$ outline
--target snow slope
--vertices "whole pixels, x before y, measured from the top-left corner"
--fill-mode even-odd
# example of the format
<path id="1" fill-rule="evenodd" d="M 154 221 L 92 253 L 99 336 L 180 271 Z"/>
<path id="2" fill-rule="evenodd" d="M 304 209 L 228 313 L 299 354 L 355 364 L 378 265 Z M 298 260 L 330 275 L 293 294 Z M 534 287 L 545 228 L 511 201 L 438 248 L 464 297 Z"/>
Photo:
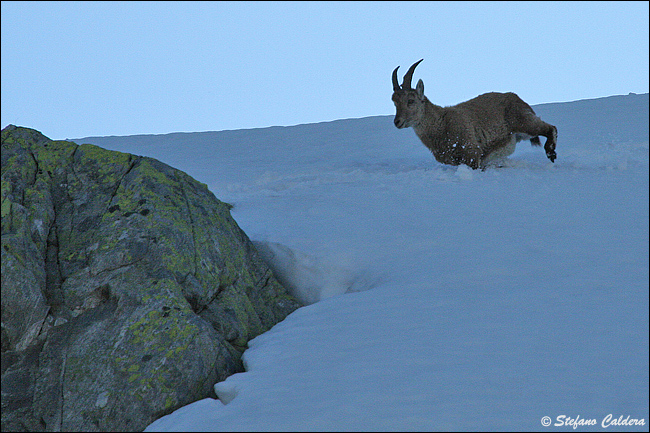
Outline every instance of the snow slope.
<path id="1" fill-rule="evenodd" d="M 648 95 L 631 95 L 535 106 L 540 117 L 558 127 L 558 159 L 551 165 L 541 149 L 522 142 L 503 168 L 480 171 L 438 164 L 411 130 L 396 130 L 389 115 L 291 127 L 149 136 L 85 138 L 76 141 L 158 158 L 207 184 L 217 197 L 234 205 L 233 216 L 271 264 L 277 275 L 308 304 L 250 343 L 244 357 L 247 371 L 214 386 L 220 400 L 206 399 L 186 406 L 150 425 L 146 431 L 259 430 L 557 430 L 559 426 L 543 427 L 544 415 L 557 425 L 569 418 L 598 423 L 582 430 L 601 428 L 605 417 L 643 419 L 645 426 L 622 426 L 622 430 L 648 430 L 648 175 Z"/>

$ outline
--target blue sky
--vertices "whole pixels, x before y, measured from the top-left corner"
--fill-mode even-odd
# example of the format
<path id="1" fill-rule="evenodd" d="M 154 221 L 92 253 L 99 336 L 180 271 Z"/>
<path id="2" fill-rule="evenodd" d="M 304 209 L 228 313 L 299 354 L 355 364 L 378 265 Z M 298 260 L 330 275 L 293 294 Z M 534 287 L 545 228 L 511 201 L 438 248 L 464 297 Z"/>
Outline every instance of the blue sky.
<path id="1" fill-rule="evenodd" d="M 401 74 L 414 62 L 424 57 L 413 77 L 423 79 L 427 98 L 439 105 L 452 105 L 489 91 L 514 91 L 531 105 L 649 91 L 649 2 L 139 2 L 1 2 L 1 127 L 11 123 L 34 128 L 55 139 L 110 135 L 152 134 L 250 128 L 319 122 L 338 119 L 393 114 L 391 72 L 399 64 Z"/>

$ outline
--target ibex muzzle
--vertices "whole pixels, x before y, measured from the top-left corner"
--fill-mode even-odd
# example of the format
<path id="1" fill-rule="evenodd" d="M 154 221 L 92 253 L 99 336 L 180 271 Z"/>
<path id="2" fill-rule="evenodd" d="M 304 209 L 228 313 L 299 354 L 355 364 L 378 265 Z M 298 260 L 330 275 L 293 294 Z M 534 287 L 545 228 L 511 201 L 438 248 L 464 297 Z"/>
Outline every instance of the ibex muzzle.
<path id="1" fill-rule="evenodd" d="M 533 145 L 540 146 L 539 134 L 547 138 L 544 148 L 547 156 L 553 163 L 556 158 L 557 129 L 536 116 L 532 108 L 514 93 L 486 93 L 470 100 L 450 107 L 441 107 L 431 103 L 424 94 L 424 84 L 420 78 L 414 90 L 411 86 L 412 76 L 420 60 L 411 66 L 405 75 L 401 87 L 398 82 L 397 72 L 399 65 L 392 73 L 393 92 L 392 99 L 396 108 L 394 123 L 397 128 L 413 127 L 423 144 L 430 149 L 436 159 L 441 163 L 454 165 L 465 164 L 475 169 L 484 166 L 493 159 L 506 157 L 513 152 L 518 141 L 529 138 Z"/>

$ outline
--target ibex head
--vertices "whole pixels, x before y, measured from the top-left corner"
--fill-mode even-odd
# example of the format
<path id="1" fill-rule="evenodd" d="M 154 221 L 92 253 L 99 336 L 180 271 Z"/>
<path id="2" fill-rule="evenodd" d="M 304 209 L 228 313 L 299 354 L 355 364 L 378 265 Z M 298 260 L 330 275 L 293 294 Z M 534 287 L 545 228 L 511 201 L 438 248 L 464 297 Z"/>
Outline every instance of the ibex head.
<path id="1" fill-rule="evenodd" d="M 399 66 L 393 71 L 392 78 L 394 92 L 392 96 L 392 99 L 396 107 L 396 114 L 394 123 L 397 128 L 405 128 L 417 125 L 420 121 L 424 113 L 424 103 L 425 99 L 424 92 L 424 85 L 421 79 L 418 82 L 415 89 L 411 89 L 411 82 L 414 71 L 416 67 L 423 59 L 422 59 L 412 65 L 404 76 L 402 86 L 398 85 L 397 71 Z"/>

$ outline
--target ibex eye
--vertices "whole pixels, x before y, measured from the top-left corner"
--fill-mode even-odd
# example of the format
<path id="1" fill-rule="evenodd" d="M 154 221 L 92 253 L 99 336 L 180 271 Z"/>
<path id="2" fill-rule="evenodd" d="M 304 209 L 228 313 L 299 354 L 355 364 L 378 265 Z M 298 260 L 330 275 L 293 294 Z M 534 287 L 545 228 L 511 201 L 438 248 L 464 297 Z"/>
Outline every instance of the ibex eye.
<path id="1" fill-rule="evenodd" d="M 409 105 L 409 106 L 413 105 L 415 101 L 413 100 L 415 99 L 410 99 L 407 101 L 407 105 Z"/>

